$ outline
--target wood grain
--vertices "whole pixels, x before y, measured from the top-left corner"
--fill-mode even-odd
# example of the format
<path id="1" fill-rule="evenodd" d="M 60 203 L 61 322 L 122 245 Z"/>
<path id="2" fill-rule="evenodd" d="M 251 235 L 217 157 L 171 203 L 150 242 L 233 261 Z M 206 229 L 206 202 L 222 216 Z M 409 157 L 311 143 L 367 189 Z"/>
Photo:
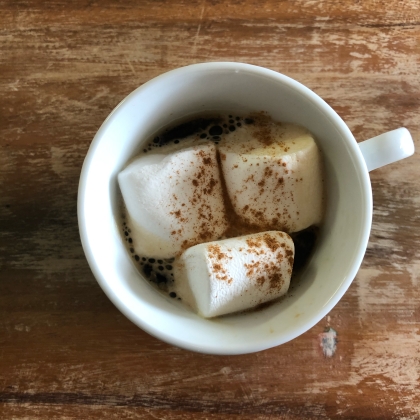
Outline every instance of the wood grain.
<path id="1" fill-rule="evenodd" d="M 0 419 L 86 418 L 199 419 L 420 419 L 420 206 L 419 155 L 371 173 L 374 202 L 373 227 L 364 263 L 348 292 L 327 317 L 304 335 L 282 346 L 252 355 L 225 357 L 196 354 L 164 344 L 136 327 L 114 308 L 94 280 L 80 245 L 76 214 L 77 186 L 83 158 L 95 133 L 110 111 L 133 89 L 165 71 L 195 62 L 224 60 L 246 62 L 271 68 L 299 80 L 324 98 L 342 116 L 359 141 L 404 125 L 410 130 L 418 147 L 420 139 L 420 8 L 418 0 L 364 1 L 353 0 L 283 1 L 102 1 L 20 1 L 0 1 L 0 352 Z M 336 330 L 338 343 L 332 358 L 324 355 L 322 344 L 328 327 Z"/>

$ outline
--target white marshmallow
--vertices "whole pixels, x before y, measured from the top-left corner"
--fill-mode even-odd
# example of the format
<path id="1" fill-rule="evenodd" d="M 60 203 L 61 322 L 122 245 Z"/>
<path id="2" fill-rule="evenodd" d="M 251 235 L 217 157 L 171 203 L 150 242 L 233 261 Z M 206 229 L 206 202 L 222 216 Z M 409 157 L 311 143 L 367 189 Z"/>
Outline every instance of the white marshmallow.
<path id="1" fill-rule="evenodd" d="M 208 318 L 248 309 L 286 294 L 289 287 L 293 264 L 294 254 L 294 245 L 290 236 L 285 233 L 277 231 L 272 231 L 196 245 L 184 252 L 174 264 L 174 277 L 178 293 L 186 303 L 202 316 Z"/>
<path id="2" fill-rule="evenodd" d="M 127 216 L 135 251 L 142 255 L 164 258 L 173 257 L 192 245 L 217 239 L 223 234 L 227 227 L 227 223 L 215 147 L 214 143 L 205 143 L 167 155 L 161 154 L 144 155 L 134 160 L 117 177 L 128 214 Z"/>
<path id="3" fill-rule="evenodd" d="M 295 232 L 320 223 L 323 215 L 323 175 L 321 154 L 311 134 L 299 126 L 269 122 L 265 125 L 249 125 L 231 134 L 226 142 L 219 146 L 223 173 L 228 193 L 234 209 L 238 216 L 247 223 L 258 226 L 266 230 L 272 229 Z"/>

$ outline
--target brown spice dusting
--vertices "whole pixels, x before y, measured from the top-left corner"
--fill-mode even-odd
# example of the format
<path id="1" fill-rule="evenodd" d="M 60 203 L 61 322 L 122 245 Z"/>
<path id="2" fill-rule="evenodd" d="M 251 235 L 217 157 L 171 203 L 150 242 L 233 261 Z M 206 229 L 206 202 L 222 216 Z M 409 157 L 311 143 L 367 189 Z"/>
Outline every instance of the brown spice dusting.
<path id="1" fill-rule="evenodd" d="M 216 244 L 211 244 L 213 245 L 209 245 L 208 248 L 210 258 L 215 259 L 219 261 L 221 261 L 228 258 L 228 255 L 222 252 L 221 247 L 220 245 Z"/>
<path id="2" fill-rule="evenodd" d="M 248 264 L 244 264 L 244 266 L 247 270 L 246 274 L 248 277 L 253 275 L 258 269 L 260 265 L 260 261 L 252 261 L 252 262 Z"/>
<path id="3" fill-rule="evenodd" d="M 258 282 L 256 283 L 260 286 L 263 286 L 265 282 L 265 280 L 266 280 L 264 276 L 259 276 L 261 277 L 258 277 L 256 281 Z"/>
<path id="4" fill-rule="evenodd" d="M 275 272 L 268 276 L 270 287 L 271 290 L 276 289 L 278 290 L 279 289 L 283 286 L 284 282 L 284 281 L 280 273 L 279 272 Z"/>
<path id="5" fill-rule="evenodd" d="M 207 185 L 207 189 L 206 189 L 203 191 L 207 194 L 212 194 L 214 187 L 219 183 L 212 177 Z"/>
<path id="6" fill-rule="evenodd" d="M 197 245 L 197 242 L 194 240 L 185 240 L 182 242 L 181 249 L 181 253 L 185 251 L 187 249 L 195 245 Z"/>
<path id="7" fill-rule="evenodd" d="M 272 236 L 273 235 L 268 234 L 264 234 L 263 237 L 263 239 L 268 248 L 273 252 L 277 251 L 281 246 L 277 239 Z"/>
<path id="8" fill-rule="evenodd" d="M 199 237 L 201 241 L 202 242 L 206 242 L 212 239 L 213 233 L 210 231 L 203 231 L 199 233 Z"/>
<path id="9" fill-rule="evenodd" d="M 213 264 L 213 269 L 216 271 L 221 271 L 222 269 L 222 265 L 220 264 Z"/>
<path id="10" fill-rule="evenodd" d="M 213 271 L 217 280 L 226 281 L 229 285 L 234 280 L 228 276 L 227 270 L 224 264 L 228 259 L 232 259 L 233 257 L 229 255 L 222 251 L 221 246 L 217 244 L 212 244 L 207 247 L 208 252 L 208 256 L 211 262 Z"/>
<path id="11" fill-rule="evenodd" d="M 294 252 L 290 249 L 286 249 L 285 252 L 286 257 L 289 263 L 289 266 L 292 267 L 293 267 L 294 261 Z"/>
<path id="12" fill-rule="evenodd" d="M 256 218 L 261 220 L 262 218 L 263 220 L 264 215 L 262 211 L 253 211 L 254 215 Z"/>
<path id="13" fill-rule="evenodd" d="M 247 238 L 246 241 L 247 245 L 251 248 L 260 248 L 262 246 L 262 242 L 260 238 L 258 237 L 256 238 Z"/>
<path id="14" fill-rule="evenodd" d="M 271 168 L 267 167 L 264 170 L 264 175 L 265 177 L 269 177 L 273 174 L 273 170 Z"/>

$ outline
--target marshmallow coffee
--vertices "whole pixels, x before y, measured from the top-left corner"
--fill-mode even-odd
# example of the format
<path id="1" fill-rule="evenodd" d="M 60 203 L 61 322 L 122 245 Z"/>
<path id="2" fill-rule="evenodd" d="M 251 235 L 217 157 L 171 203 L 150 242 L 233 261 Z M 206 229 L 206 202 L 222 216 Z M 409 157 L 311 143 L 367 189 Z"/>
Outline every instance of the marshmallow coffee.
<path id="1" fill-rule="evenodd" d="M 123 198 L 123 234 L 132 257 L 142 274 L 162 291 L 181 301 L 204 317 L 212 317 L 249 309 L 282 296 L 287 292 L 293 272 L 303 267 L 310 256 L 316 239 L 317 226 L 322 222 L 324 202 L 322 157 L 314 139 L 308 131 L 295 125 L 278 123 L 261 113 L 244 117 L 224 115 L 197 118 L 162 131 L 149 142 L 144 150 L 117 176 Z M 275 252 L 268 244 L 277 243 Z M 215 256 L 222 257 L 219 262 L 214 261 Z M 251 248 L 249 243 L 260 244 Z"/>
<path id="2" fill-rule="evenodd" d="M 175 278 L 178 283 L 178 289 L 185 301 L 189 305 L 199 314 L 207 318 L 245 310 L 280 297 L 286 293 L 289 287 L 293 264 L 294 246 L 292 239 L 285 233 L 277 231 L 271 231 L 196 245 L 186 250 L 175 263 Z"/>

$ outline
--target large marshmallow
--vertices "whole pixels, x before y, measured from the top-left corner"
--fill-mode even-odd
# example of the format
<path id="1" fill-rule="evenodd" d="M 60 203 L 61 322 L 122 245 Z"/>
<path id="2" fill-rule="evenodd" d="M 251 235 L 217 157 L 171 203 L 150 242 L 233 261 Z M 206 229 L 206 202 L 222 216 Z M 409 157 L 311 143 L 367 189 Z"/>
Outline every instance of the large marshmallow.
<path id="1" fill-rule="evenodd" d="M 267 123 L 261 125 L 249 125 L 231 134 L 226 142 L 219 146 L 223 173 L 228 193 L 235 212 L 246 223 L 258 226 L 265 230 L 274 229 L 289 232 L 295 232 L 320 223 L 323 215 L 323 169 L 321 154 L 312 136 L 303 128 L 289 124 Z"/>
<path id="2" fill-rule="evenodd" d="M 178 293 L 186 303 L 202 316 L 208 318 L 248 309 L 286 294 L 289 287 L 293 264 L 294 254 L 294 245 L 292 239 L 285 233 L 277 231 L 271 231 L 197 245 L 186 250 L 175 263 L 174 270 L 174 277 Z"/>
<path id="3" fill-rule="evenodd" d="M 135 251 L 141 255 L 165 258 L 177 255 L 190 246 L 220 238 L 227 227 L 227 223 L 215 147 L 214 143 L 206 143 L 168 154 L 153 154 L 140 156 L 127 166 L 117 177 L 127 211 L 127 216 Z"/>

